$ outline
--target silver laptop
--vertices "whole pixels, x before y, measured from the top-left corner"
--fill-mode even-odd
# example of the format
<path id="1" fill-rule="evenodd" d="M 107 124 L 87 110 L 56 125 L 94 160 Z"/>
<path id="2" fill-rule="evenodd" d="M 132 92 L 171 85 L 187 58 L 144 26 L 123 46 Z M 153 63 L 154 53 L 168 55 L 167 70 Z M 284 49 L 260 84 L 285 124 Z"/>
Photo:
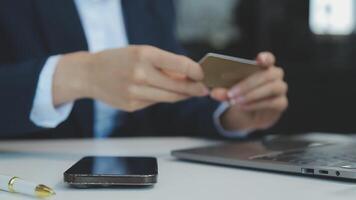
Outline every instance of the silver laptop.
<path id="1" fill-rule="evenodd" d="M 271 171 L 300 174 L 312 176 L 345 179 L 356 180 L 356 137 L 328 134 L 313 133 L 304 135 L 286 137 L 272 136 L 261 141 L 228 143 L 212 146 L 173 151 L 171 155 L 183 160 L 237 167 Z"/>

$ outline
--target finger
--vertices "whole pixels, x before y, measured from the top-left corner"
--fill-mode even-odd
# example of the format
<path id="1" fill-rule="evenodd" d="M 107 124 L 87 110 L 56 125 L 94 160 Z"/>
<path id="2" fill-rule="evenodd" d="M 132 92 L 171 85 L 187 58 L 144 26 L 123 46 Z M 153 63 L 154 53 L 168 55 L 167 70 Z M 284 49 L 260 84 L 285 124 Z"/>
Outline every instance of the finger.
<path id="1" fill-rule="evenodd" d="M 248 104 L 240 105 L 241 109 L 245 111 L 251 111 L 270 110 L 274 110 L 278 112 L 283 112 L 288 106 L 288 101 L 286 97 L 284 96 L 280 97 L 279 97 L 267 99 L 261 101 Z"/>
<path id="2" fill-rule="evenodd" d="M 284 95 L 287 93 L 288 87 L 286 83 L 281 80 L 276 81 L 270 82 L 249 92 L 243 96 L 234 99 L 236 103 L 243 104 L 247 104 L 252 102 L 256 102 L 261 100 L 279 96 Z"/>
<path id="3" fill-rule="evenodd" d="M 186 76 L 192 80 L 199 81 L 203 80 L 204 76 L 201 66 L 197 63 L 187 57 L 179 55 L 174 54 L 166 51 L 161 50 L 157 48 L 152 48 L 151 53 L 150 60 L 153 65 L 158 68 L 162 70 L 179 73 L 180 74 L 184 76 Z"/>
<path id="4" fill-rule="evenodd" d="M 184 75 L 174 72 L 167 70 L 162 70 L 162 74 L 163 73 L 174 79 L 180 80 L 184 80 L 188 78 L 186 77 L 188 76 Z"/>
<path id="5" fill-rule="evenodd" d="M 227 91 L 228 93 L 227 89 L 223 88 L 216 88 L 212 90 L 210 95 L 211 97 L 212 98 L 218 101 L 222 101 L 220 102 L 226 101 L 228 100 Z"/>
<path id="6" fill-rule="evenodd" d="M 129 88 L 132 99 L 137 99 L 145 101 L 160 103 L 172 103 L 187 99 L 189 96 L 172 92 L 145 85 L 134 85 Z"/>
<path id="7" fill-rule="evenodd" d="M 246 94 L 252 90 L 268 83 L 277 80 L 283 80 L 284 75 L 284 71 L 280 68 L 276 67 L 273 67 L 266 70 L 259 72 L 256 73 L 252 75 L 246 79 L 242 81 L 231 89 L 228 94 L 230 99 L 231 98 L 236 98 L 242 96 Z"/>
<path id="8" fill-rule="evenodd" d="M 268 52 L 262 52 L 260 53 L 259 53 L 256 59 L 257 63 L 262 66 L 269 67 L 275 65 L 276 60 L 274 55 L 272 53 Z"/>
<path id="9" fill-rule="evenodd" d="M 189 80 L 180 79 L 180 80 L 175 79 L 168 76 L 160 71 L 155 71 L 157 70 L 152 69 L 150 76 L 147 80 L 148 84 L 157 88 L 161 88 L 172 92 L 179 93 L 189 96 L 205 96 L 209 94 L 209 92 L 208 88 L 201 83 L 197 82 L 193 82 Z"/>

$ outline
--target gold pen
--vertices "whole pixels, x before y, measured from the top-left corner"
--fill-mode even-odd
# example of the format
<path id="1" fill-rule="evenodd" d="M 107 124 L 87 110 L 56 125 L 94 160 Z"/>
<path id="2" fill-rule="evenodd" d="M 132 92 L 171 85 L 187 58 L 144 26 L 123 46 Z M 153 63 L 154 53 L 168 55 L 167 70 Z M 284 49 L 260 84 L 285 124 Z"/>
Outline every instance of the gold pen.
<path id="1" fill-rule="evenodd" d="M 54 190 L 47 186 L 42 184 L 38 184 L 27 181 L 24 180 L 14 176 L 15 177 L 6 176 L 4 175 L 0 175 L 0 190 L 8 191 L 9 192 L 14 193 L 18 193 L 33 196 L 35 196 L 39 198 L 44 198 L 49 197 L 55 194 Z"/>

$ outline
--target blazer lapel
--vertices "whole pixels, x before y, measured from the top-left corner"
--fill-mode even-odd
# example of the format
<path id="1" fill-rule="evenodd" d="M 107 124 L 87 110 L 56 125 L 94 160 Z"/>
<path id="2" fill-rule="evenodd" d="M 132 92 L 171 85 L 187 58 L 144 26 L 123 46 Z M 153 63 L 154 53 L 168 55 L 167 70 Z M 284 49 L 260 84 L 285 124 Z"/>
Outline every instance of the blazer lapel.
<path id="1" fill-rule="evenodd" d="M 42 35 L 44 39 L 44 43 L 49 55 L 54 55 L 84 50 L 88 50 L 88 47 L 83 29 L 74 2 L 71 0 L 34 0 L 35 4 L 35 8 L 38 14 L 38 19 L 42 29 Z M 73 114 L 81 129 L 75 136 L 82 137 L 86 137 L 93 136 L 93 102 L 90 100 L 81 100 L 76 102 L 75 108 Z"/>

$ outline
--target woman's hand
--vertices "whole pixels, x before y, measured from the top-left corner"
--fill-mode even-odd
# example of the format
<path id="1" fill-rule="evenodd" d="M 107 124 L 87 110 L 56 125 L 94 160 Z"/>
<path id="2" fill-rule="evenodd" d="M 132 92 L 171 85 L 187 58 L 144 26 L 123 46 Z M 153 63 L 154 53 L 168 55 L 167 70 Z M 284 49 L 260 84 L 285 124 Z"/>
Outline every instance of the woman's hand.
<path id="1" fill-rule="evenodd" d="M 208 89 L 200 82 L 203 78 L 203 72 L 199 64 L 186 57 L 167 52 L 151 46 L 130 46 L 125 48 L 108 50 L 93 54 L 87 53 L 75 53 L 62 56 L 54 78 L 54 105 L 58 105 L 67 102 L 82 98 L 90 98 L 102 101 L 112 106 L 125 111 L 135 111 L 157 103 L 171 103 L 197 96 L 205 96 L 209 94 Z"/>
<path id="2" fill-rule="evenodd" d="M 239 131 L 251 131 L 261 129 L 266 129 L 274 125 L 279 119 L 288 106 L 287 92 L 288 88 L 287 83 L 283 80 L 284 76 L 284 71 L 279 67 L 275 67 L 275 57 L 270 52 L 262 52 L 257 57 L 257 63 L 265 68 L 265 70 L 252 75 L 241 82 L 229 90 L 221 88 L 214 89 L 211 94 L 211 97 L 219 101 L 230 101 L 231 107 L 222 115 L 221 122 L 224 128 L 228 130 Z"/>

